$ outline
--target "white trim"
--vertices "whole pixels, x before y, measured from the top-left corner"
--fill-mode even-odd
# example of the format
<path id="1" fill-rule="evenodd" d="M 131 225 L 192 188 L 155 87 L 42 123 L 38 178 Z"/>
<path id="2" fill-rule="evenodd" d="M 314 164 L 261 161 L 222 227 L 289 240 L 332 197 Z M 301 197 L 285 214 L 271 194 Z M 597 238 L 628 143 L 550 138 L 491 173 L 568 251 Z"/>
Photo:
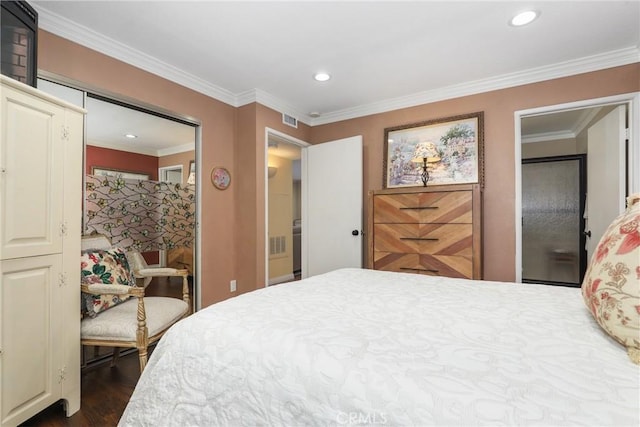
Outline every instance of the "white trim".
<path id="1" fill-rule="evenodd" d="M 145 53 L 70 20 L 47 9 L 44 4 L 32 4 L 38 13 L 38 27 L 45 30 L 84 46 L 144 70 L 162 77 L 228 104 L 236 107 L 236 96 L 228 90 L 212 84 L 207 81 Z"/>
<path id="2" fill-rule="evenodd" d="M 270 285 L 269 272 L 269 207 L 268 174 L 268 142 L 270 133 L 284 140 L 288 143 L 299 146 L 303 150 L 311 144 L 271 128 L 265 126 L 264 155 L 264 196 L 265 201 L 264 210 L 265 214 L 264 218 L 265 232 L 264 236 L 265 240 L 264 256 L 265 258 L 265 287 Z M 305 263 L 305 253 L 304 249 L 300 249 L 304 252 L 301 255 L 303 273 L 306 270 Z M 305 180 L 303 178 L 301 183 L 303 198 L 306 192 L 304 188 L 305 184 Z M 303 163 L 301 176 L 304 176 L 305 167 Z M 305 233 L 303 231 L 302 238 L 304 240 Z M 302 218 L 304 218 L 304 213 L 302 213 Z M 302 223 L 304 228 L 304 220 Z"/>
<path id="3" fill-rule="evenodd" d="M 551 132 L 544 132 L 533 134 L 528 135 L 522 139 L 522 143 L 529 143 L 550 141 L 567 139 L 571 139 L 575 138 L 577 134 L 572 131 L 553 131 Z"/>
<path id="4" fill-rule="evenodd" d="M 122 144 L 111 142 L 106 142 L 91 140 L 93 141 L 87 141 L 87 145 L 104 148 L 152 156 L 157 157 L 161 157 L 174 154 L 177 154 L 194 150 L 194 143 L 189 143 L 178 146 L 159 149 L 128 145 L 129 144 Z M 194 127 L 190 125 L 184 125 Z"/>
<path id="5" fill-rule="evenodd" d="M 640 62 L 640 48 L 636 47 L 627 48 L 556 64 L 530 69 L 508 74 L 417 93 L 408 96 L 395 98 L 352 108 L 331 112 L 310 120 L 311 126 L 324 124 L 405 108 L 466 96 L 558 78 L 634 63 Z"/>
<path id="6" fill-rule="evenodd" d="M 532 116 L 582 108 L 597 107 L 615 104 L 627 104 L 629 109 L 629 159 L 627 167 L 627 173 L 629 180 L 629 193 L 640 192 L 640 91 L 630 93 L 549 106 L 517 111 L 514 112 L 515 145 L 514 149 L 515 167 L 515 174 L 514 178 L 515 184 L 515 219 L 515 282 L 522 282 L 522 203 L 521 196 L 522 188 L 521 165 L 521 146 L 522 142 L 521 133 L 521 119 L 528 116 Z"/>
<path id="7" fill-rule="evenodd" d="M 194 143 L 187 143 L 177 146 L 169 147 L 157 150 L 156 149 L 157 155 L 159 157 L 170 155 L 177 154 L 194 150 Z"/>
<path id="8" fill-rule="evenodd" d="M 640 47 L 634 46 L 568 61 L 446 87 L 417 93 L 407 96 L 394 98 L 346 109 L 323 113 L 320 117 L 312 118 L 309 114 L 281 99 L 256 88 L 235 94 L 228 90 L 211 83 L 127 45 L 105 36 L 48 10 L 41 2 L 33 5 L 39 15 L 39 27 L 52 33 L 184 86 L 232 106 L 237 107 L 256 102 L 280 112 L 295 116 L 299 121 L 311 126 L 320 125 L 455 98 L 573 75 L 640 62 Z"/>
<path id="9" fill-rule="evenodd" d="M 289 273 L 289 274 L 282 276 L 277 277 L 268 280 L 268 286 L 270 286 L 278 284 L 287 282 L 292 281 L 296 278 L 295 277 L 293 273 Z"/>
<path id="10" fill-rule="evenodd" d="M 171 171 L 179 169 L 181 174 L 181 182 L 180 182 L 182 185 L 183 175 L 183 166 L 184 165 L 180 164 L 179 165 L 175 165 L 159 167 L 158 170 L 158 181 L 165 181 L 166 177 L 163 176 L 163 172 L 172 170 Z"/>

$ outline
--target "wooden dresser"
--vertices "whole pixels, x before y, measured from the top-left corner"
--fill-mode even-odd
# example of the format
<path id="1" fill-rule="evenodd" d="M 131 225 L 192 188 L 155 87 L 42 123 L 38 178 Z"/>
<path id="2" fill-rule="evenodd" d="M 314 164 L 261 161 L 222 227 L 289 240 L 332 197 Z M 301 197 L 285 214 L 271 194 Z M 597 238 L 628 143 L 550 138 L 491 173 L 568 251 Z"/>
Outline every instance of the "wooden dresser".
<path id="1" fill-rule="evenodd" d="M 367 267 L 373 269 L 475 279 L 482 279 L 482 203 L 480 186 L 476 184 L 440 186 L 369 191 L 368 223 L 368 252 Z"/>

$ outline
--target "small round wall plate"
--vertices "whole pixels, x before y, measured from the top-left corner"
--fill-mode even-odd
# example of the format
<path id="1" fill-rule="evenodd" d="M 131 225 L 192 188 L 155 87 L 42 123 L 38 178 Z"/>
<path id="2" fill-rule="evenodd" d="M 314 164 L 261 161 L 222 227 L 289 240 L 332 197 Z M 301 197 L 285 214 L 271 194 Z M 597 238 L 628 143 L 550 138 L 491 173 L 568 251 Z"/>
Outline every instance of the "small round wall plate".
<path id="1" fill-rule="evenodd" d="M 211 180 L 213 185 L 220 190 L 224 190 L 228 188 L 230 184 L 230 173 L 226 168 L 222 167 L 214 167 L 211 173 Z"/>

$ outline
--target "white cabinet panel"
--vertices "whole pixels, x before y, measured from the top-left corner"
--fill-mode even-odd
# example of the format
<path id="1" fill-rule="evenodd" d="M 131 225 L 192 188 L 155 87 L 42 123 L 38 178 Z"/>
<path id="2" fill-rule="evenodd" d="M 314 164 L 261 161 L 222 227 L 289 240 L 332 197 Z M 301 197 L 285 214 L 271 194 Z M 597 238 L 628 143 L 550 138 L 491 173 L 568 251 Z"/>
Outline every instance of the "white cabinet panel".
<path id="1" fill-rule="evenodd" d="M 61 252 L 62 189 L 63 177 L 63 156 L 65 137 L 69 132 L 64 126 L 64 109 L 50 102 L 30 96 L 8 87 L 3 87 L 1 108 L 4 122 L 9 125 L 2 127 L 1 137 L 0 165 L 2 169 L 0 181 L 0 211 L 2 218 L 0 229 L 0 259 L 5 259 Z"/>
<path id="2" fill-rule="evenodd" d="M 29 418 L 30 414 L 35 413 L 57 401 L 61 383 L 57 381 L 61 367 L 54 365 L 54 361 L 59 360 L 60 349 L 53 341 L 54 334 L 60 327 L 56 306 L 59 283 L 61 275 L 60 267 L 62 254 L 0 261 L 0 278 L 2 285 L 0 292 L 0 330 L 2 346 L 2 357 L 0 367 L 2 425 L 19 423 Z"/>

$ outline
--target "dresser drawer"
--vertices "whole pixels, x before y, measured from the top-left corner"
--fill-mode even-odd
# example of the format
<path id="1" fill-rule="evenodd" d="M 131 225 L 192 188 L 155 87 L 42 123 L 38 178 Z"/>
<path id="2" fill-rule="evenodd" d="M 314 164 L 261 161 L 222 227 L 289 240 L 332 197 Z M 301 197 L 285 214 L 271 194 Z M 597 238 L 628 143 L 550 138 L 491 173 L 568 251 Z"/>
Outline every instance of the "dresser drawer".
<path id="1" fill-rule="evenodd" d="M 373 223 L 472 223 L 472 191 L 443 191 L 441 192 L 385 194 L 374 196 L 373 204 L 374 214 Z"/>
<path id="2" fill-rule="evenodd" d="M 473 249 L 473 228 L 471 224 L 374 224 L 374 251 L 390 252 L 419 253 L 444 255 L 453 256 L 451 255 L 463 256 L 471 258 Z"/>
<path id="3" fill-rule="evenodd" d="M 387 271 L 413 273 L 462 278 L 473 278 L 473 265 L 471 257 L 422 254 L 411 254 L 390 252 L 374 251 L 374 269 Z"/>

